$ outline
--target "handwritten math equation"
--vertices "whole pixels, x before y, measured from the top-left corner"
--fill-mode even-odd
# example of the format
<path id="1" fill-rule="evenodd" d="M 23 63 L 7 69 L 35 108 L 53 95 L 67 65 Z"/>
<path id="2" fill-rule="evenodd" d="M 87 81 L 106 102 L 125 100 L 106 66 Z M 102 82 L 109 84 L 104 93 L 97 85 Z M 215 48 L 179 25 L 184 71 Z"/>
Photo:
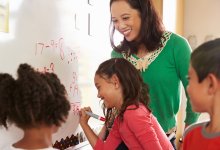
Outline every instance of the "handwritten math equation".
<path id="1" fill-rule="evenodd" d="M 75 71 L 74 73 L 73 71 L 72 76 L 71 82 L 69 86 L 69 91 L 72 96 L 79 95 L 79 88 L 77 83 L 78 79 L 78 77 Z"/>
<path id="2" fill-rule="evenodd" d="M 51 62 L 49 66 L 45 66 L 42 68 L 37 68 L 35 69 L 39 72 L 45 73 L 48 72 L 52 73 L 53 72 L 54 74 L 54 67 L 55 69 L 54 63 Z"/>
<path id="3" fill-rule="evenodd" d="M 68 61 L 67 59 L 68 64 L 69 64 L 74 61 L 77 61 L 78 59 L 78 57 L 74 51 L 70 47 L 65 45 L 64 43 L 64 39 L 62 37 L 57 40 L 51 40 L 48 42 L 38 42 L 36 43 L 35 52 L 35 56 L 39 55 L 43 55 L 44 51 L 49 50 L 54 51 L 52 52 L 57 52 L 58 50 L 60 58 L 62 60 L 64 60 L 67 56 Z"/>
<path id="4" fill-rule="evenodd" d="M 74 115 L 79 115 L 80 107 L 80 102 L 72 102 L 70 103 L 71 107 L 71 113 L 72 111 Z"/>
<path id="5" fill-rule="evenodd" d="M 51 40 L 48 42 L 38 42 L 36 43 L 35 56 L 40 55 L 40 56 L 44 54 L 45 51 L 49 51 L 49 50 L 55 53 L 56 52 L 58 51 L 59 53 L 59 57 L 61 62 L 67 63 L 67 65 L 74 64 L 74 63 L 77 64 L 78 62 L 78 55 L 69 47 L 64 45 L 64 39 L 62 38 L 57 39 L 59 40 Z M 79 94 L 78 79 L 78 75 L 76 71 L 72 71 L 71 76 L 71 78 L 66 88 L 68 96 L 78 96 Z M 57 69 L 56 70 L 56 66 L 54 62 L 50 62 L 50 63 L 41 67 L 36 68 L 37 71 L 45 73 L 46 72 L 48 72 L 55 73 Z"/>

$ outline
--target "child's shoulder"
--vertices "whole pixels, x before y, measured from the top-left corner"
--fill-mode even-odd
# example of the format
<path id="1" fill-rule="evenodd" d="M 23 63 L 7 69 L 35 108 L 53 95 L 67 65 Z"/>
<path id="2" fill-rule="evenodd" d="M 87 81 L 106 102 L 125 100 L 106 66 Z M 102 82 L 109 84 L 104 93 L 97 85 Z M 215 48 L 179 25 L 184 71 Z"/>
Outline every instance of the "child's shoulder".
<path id="1" fill-rule="evenodd" d="M 151 113 L 143 104 L 139 104 L 138 106 L 134 105 L 131 105 L 127 107 L 125 112 L 124 115 L 125 117 L 129 117 L 129 118 L 133 117 L 144 116 L 147 114 L 147 115 L 151 115 Z"/>
<path id="2" fill-rule="evenodd" d="M 184 132 L 183 137 L 187 137 L 185 136 L 187 135 L 191 132 L 197 130 L 202 130 L 202 126 L 203 127 L 207 125 L 209 121 L 205 121 L 207 122 L 202 122 L 193 124 L 187 127 Z"/>

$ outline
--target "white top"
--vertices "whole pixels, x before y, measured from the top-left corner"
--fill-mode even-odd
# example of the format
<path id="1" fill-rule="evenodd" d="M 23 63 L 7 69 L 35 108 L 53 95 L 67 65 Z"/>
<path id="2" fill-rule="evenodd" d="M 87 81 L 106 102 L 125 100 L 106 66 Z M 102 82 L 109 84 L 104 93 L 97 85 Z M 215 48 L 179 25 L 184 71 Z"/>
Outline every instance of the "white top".
<path id="1" fill-rule="evenodd" d="M 28 149 L 16 148 L 11 145 L 6 147 L 5 147 L 1 150 L 26 150 Z M 32 150 L 59 150 L 52 147 L 47 147 L 49 148 L 35 149 L 29 149 Z"/>

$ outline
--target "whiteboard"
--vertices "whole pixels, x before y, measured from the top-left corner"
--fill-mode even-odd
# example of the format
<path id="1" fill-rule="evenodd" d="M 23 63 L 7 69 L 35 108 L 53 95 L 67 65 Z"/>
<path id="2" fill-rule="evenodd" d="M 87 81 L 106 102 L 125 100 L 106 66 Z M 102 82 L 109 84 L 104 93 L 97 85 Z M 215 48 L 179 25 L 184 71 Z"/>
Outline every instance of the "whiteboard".
<path id="1" fill-rule="evenodd" d="M 95 113 L 102 114 L 101 105 L 97 96 L 97 92 L 93 83 L 94 73 L 100 63 L 106 59 L 110 58 L 110 54 L 111 50 L 109 40 L 109 34 L 108 30 L 110 19 L 108 1 L 98 0 L 15 0 L 11 0 L 9 4 L 9 17 L 8 32 L 0 32 L 0 72 L 6 72 L 11 74 L 16 78 L 16 71 L 20 63 L 28 63 L 38 70 L 44 72 L 44 71 L 56 73 L 66 88 L 71 105 L 71 110 L 66 123 L 62 125 L 58 132 L 53 137 L 53 142 L 60 139 L 80 131 L 79 122 L 78 109 L 83 106 L 91 106 Z M 0 128 L 0 147 L 6 145 L 11 144 L 22 137 L 23 132 L 14 126 L 11 126 L 7 132 L 4 128 Z M 90 124 L 95 127 L 104 124 L 91 118 Z"/>

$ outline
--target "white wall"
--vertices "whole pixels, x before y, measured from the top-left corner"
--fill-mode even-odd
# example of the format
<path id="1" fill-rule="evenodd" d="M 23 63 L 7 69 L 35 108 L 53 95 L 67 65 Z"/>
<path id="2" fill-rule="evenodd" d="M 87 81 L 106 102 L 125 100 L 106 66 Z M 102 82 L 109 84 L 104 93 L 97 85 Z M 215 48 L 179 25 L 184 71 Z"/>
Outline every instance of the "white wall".
<path id="1" fill-rule="evenodd" d="M 187 39 L 190 35 L 194 35 L 195 46 L 199 45 L 207 40 L 212 39 L 218 37 L 220 37 L 220 0 L 185 0 L 185 6 L 184 17 L 185 15 L 184 22 L 184 35 Z"/>
<path id="2" fill-rule="evenodd" d="M 195 48 L 204 42 L 215 38 L 220 37 L 220 0 L 185 0 L 184 22 L 184 35 L 189 41 L 193 49 Z M 199 119 L 199 121 L 201 121 L 209 119 L 209 116 L 206 114 L 202 114 Z"/>

